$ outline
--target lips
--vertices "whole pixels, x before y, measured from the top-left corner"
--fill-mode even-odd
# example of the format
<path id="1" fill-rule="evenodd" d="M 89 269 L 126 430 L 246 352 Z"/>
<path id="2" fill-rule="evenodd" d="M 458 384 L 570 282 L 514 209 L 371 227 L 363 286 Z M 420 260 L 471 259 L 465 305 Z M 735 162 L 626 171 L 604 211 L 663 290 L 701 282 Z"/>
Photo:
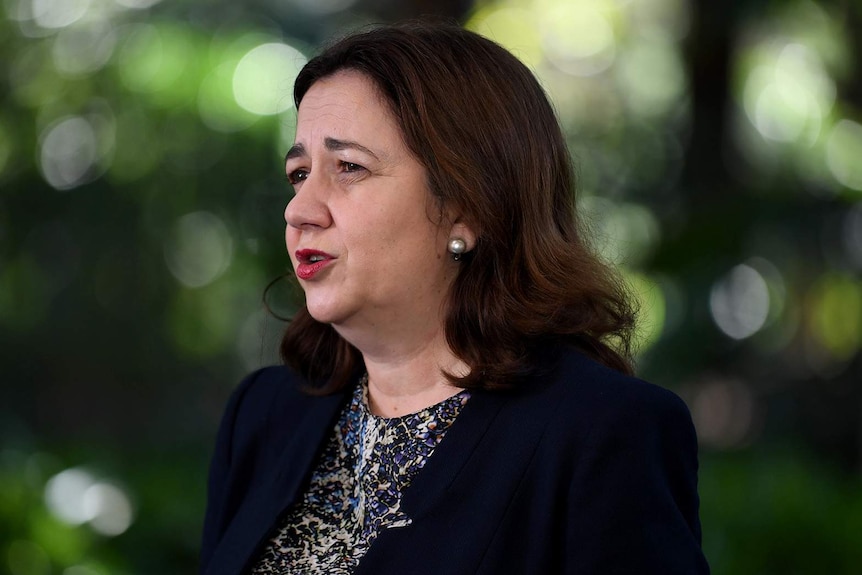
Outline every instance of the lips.
<path id="1" fill-rule="evenodd" d="M 295 256 L 298 262 L 296 273 L 297 277 L 304 280 L 308 280 L 314 277 L 317 273 L 335 260 L 335 257 L 322 251 L 311 249 L 303 249 L 295 251 Z"/>

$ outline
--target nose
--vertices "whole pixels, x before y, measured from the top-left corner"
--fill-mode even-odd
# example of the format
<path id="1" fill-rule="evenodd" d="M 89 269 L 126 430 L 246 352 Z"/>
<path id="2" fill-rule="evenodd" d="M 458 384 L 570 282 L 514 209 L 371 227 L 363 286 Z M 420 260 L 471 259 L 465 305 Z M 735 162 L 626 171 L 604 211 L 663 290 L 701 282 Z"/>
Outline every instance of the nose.
<path id="1" fill-rule="evenodd" d="M 296 190 L 294 197 L 289 201 L 285 209 L 284 217 L 287 225 L 295 229 L 326 228 L 333 222 L 326 201 L 328 194 L 325 184 L 310 174 Z"/>

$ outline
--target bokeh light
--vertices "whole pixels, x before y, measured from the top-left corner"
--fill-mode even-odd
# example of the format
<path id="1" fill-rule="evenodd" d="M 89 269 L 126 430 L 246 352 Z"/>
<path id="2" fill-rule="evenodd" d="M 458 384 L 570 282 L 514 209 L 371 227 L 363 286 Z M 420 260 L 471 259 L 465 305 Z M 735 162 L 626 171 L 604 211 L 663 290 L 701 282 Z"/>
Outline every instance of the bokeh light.
<path id="1" fill-rule="evenodd" d="M 190 92 L 195 91 L 189 83 L 195 79 L 189 72 L 192 64 L 196 62 L 190 33 L 177 26 L 142 24 L 137 24 L 120 30 L 124 40 L 119 54 L 118 67 L 121 79 L 126 87 L 135 92 L 157 95 L 156 101 L 162 101 L 167 104 L 186 102 Z M 177 99 L 171 98 L 171 94 L 177 94 Z"/>
<path id="2" fill-rule="evenodd" d="M 849 359 L 862 349 L 862 282 L 848 276 L 837 274 L 828 274 L 821 277 L 811 290 L 810 299 L 813 334 L 822 347 L 830 353 L 834 359 L 841 361 Z"/>
<path id="3" fill-rule="evenodd" d="M 233 252 L 233 240 L 224 222 L 214 214 L 203 211 L 199 211 L 185 215 L 178 219 L 164 245 L 164 257 L 169 270 L 180 283 L 191 288 L 198 288 L 208 285 L 222 275 L 231 263 Z"/>
<path id="4" fill-rule="evenodd" d="M 616 41 L 613 25 L 606 10 L 614 5 L 610 2 L 564 2 L 552 1 L 540 14 L 540 34 L 545 56 L 552 64 L 565 73 L 577 76 L 591 76 L 602 72 L 611 66 L 616 54 Z"/>
<path id="5" fill-rule="evenodd" d="M 113 0 L 119 5 L 127 8 L 136 9 L 144 9 L 149 8 L 157 4 L 163 0 Z"/>
<path id="6" fill-rule="evenodd" d="M 829 137 L 826 149 L 826 160 L 831 173 L 840 184 L 856 191 L 862 191 L 862 143 L 862 125 L 847 119 L 842 119 L 835 125 Z"/>
<path id="7" fill-rule="evenodd" d="M 67 28 L 59 32 L 53 42 L 52 55 L 54 64 L 60 73 L 71 77 L 94 73 L 107 64 L 113 53 L 117 41 L 115 27 L 112 23 L 104 19 L 92 19 L 83 24 Z"/>
<path id="8" fill-rule="evenodd" d="M 45 502 L 49 510 L 59 519 L 71 525 L 80 525 L 90 520 L 93 516 L 84 504 L 84 498 L 86 491 L 96 482 L 93 474 L 85 469 L 79 468 L 72 468 L 63 471 L 50 479 L 45 487 Z"/>
<path id="9" fill-rule="evenodd" d="M 99 155 L 98 145 L 94 128 L 86 118 L 78 116 L 63 118 L 51 125 L 43 132 L 39 162 L 43 176 L 50 185 L 59 190 L 66 190 L 74 188 L 93 179 Z"/>
<path id="10" fill-rule="evenodd" d="M 591 196 L 583 199 L 580 206 L 586 222 L 591 225 L 596 241 L 598 250 L 607 261 L 628 266 L 638 266 L 648 259 L 660 241 L 660 226 L 654 214 L 645 206 L 632 203 L 618 204 L 608 199 L 597 196 Z"/>
<path id="11" fill-rule="evenodd" d="M 757 431 L 758 415 L 757 402 L 748 385 L 736 379 L 712 376 L 685 390 L 695 395 L 689 401 L 693 421 L 696 427 L 699 441 L 707 446 L 720 449 L 739 448 L 753 439 L 753 434 Z"/>
<path id="12" fill-rule="evenodd" d="M 44 28 L 49 28 L 53 29 L 66 27 L 80 20 L 87 12 L 92 0 L 31 0 L 32 4 L 32 12 L 33 18 L 38 25 Z"/>
<path id="13" fill-rule="evenodd" d="M 133 519 L 133 511 L 131 503 L 125 492 L 119 487 L 110 483 L 102 482 L 97 482 L 88 486 L 82 497 L 81 505 L 93 530 L 105 536 L 116 536 L 122 534 L 131 526 Z"/>
<path id="14" fill-rule="evenodd" d="M 45 503 L 51 513 L 58 519 L 70 525 L 76 526 L 86 523 L 96 532 L 105 536 L 117 536 L 126 531 L 134 520 L 132 504 L 126 492 L 115 484 L 99 479 L 91 472 L 83 468 L 69 468 L 50 478 L 45 487 Z"/>
<path id="15" fill-rule="evenodd" d="M 754 268 L 746 264 L 741 264 L 736 266 L 714 285 L 710 294 L 710 309 L 715 323 L 726 335 L 738 340 L 750 337 L 764 326 L 770 310 L 770 296 L 768 286 L 762 275 Z"/>
<path id="16" fill-rule="evenodd" d="M 764 64 L 754 69 L 746 82 L 744 99 L 746 113 L 753 124 L 764 137 L 780 142 L 801 142 L 808 146 L 813 145 L 820 133 L 822 121 L 831 110 L 835 96 L 834 82 L 825 71 L 818 55 L 803 45 L 796 43 L 790 43 L 777 49 L 770 47 L 772 52 L 777 52 L 764 57 Z"/>
<path id="17" fill-rule="evenodd" d="M 492 3 L 478 10 L 467 23 L 467 28 L 485 36 L 497 42 L 508 49 L 527 65 L 535 69 L 542 63 L 544 57 L 538 19 L 536 13 L 528 9 Z"/>
<path id="18" fill-rule="evenodd" d="M 307 60 L 295 47 L 281 43 L 267 43 L 254 48 L 244 55 L 237 65 L 233 77 L 233 93 L 237 103 L 247 111 L 260 115 L 274 115 L 293 107 L 293 84 L 297 74 Z"/>
<path id="19" fill-rule="evenodd" d="M 622 95 L 628 106 L 636 115 L 648 118 L 673 112 L 686 94 L 686 77 L 677 47 L 662 38 L 637 43 L 620 53 L 617 71 L 617 77 Z M 644 74 L 644 70 L 650 70 L 650 74 Z"/>

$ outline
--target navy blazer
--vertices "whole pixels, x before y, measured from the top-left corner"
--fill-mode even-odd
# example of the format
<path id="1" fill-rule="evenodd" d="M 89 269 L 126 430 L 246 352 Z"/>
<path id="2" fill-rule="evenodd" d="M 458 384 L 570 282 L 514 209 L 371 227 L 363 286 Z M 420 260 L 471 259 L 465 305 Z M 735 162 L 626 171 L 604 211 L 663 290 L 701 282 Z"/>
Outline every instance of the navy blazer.
<path id="1" fill-rule="evenodd" d="M 359 564 L 354 574 L 571 574 L 594 575 L 633 574 L 689 575 L 709 573 L 701 548 L 698 513 L 696 437 L 687 408 L 674 393 L 613 371 L 573 351 L 564 353 L 550 374 L 515 392 L 475 392 L 402 498 L 401 508 L 413 522 L 408 526 L 381 531 Z M 200 571 L 207 575 L 238 575 L 248 570 L 286 509 L 303 495 L 319 454 L 349 396 L 349 391 L 330 396 L 310 396 L 300 391 L 301 380 L 287 367 L 272 367 L 251 374 L 233 394 L 220 428 L 211 467 Z"/>

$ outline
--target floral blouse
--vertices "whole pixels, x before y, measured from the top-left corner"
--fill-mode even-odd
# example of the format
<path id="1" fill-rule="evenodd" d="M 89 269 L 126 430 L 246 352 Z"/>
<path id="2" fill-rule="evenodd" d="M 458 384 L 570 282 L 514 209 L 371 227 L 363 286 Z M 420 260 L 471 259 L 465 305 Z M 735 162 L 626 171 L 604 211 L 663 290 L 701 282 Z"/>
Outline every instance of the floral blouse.
<path id="1" fill-rule="evenodd" d="M 409 525 L 411 521 L 400 509 L 401 494 L 429 458 L 470 396 L 465 390 L 437 404 L 412 414 L 394 418 L 383 418 L 371 414 L 368 405 L 367 375 L 360 380 L 349 403 L 343 410 L 313 474 L 306 494 L 283 518 L 251 571 L 252 575 L 310 575 L 314 574 L 349 575 L 383 529 Z"/>

